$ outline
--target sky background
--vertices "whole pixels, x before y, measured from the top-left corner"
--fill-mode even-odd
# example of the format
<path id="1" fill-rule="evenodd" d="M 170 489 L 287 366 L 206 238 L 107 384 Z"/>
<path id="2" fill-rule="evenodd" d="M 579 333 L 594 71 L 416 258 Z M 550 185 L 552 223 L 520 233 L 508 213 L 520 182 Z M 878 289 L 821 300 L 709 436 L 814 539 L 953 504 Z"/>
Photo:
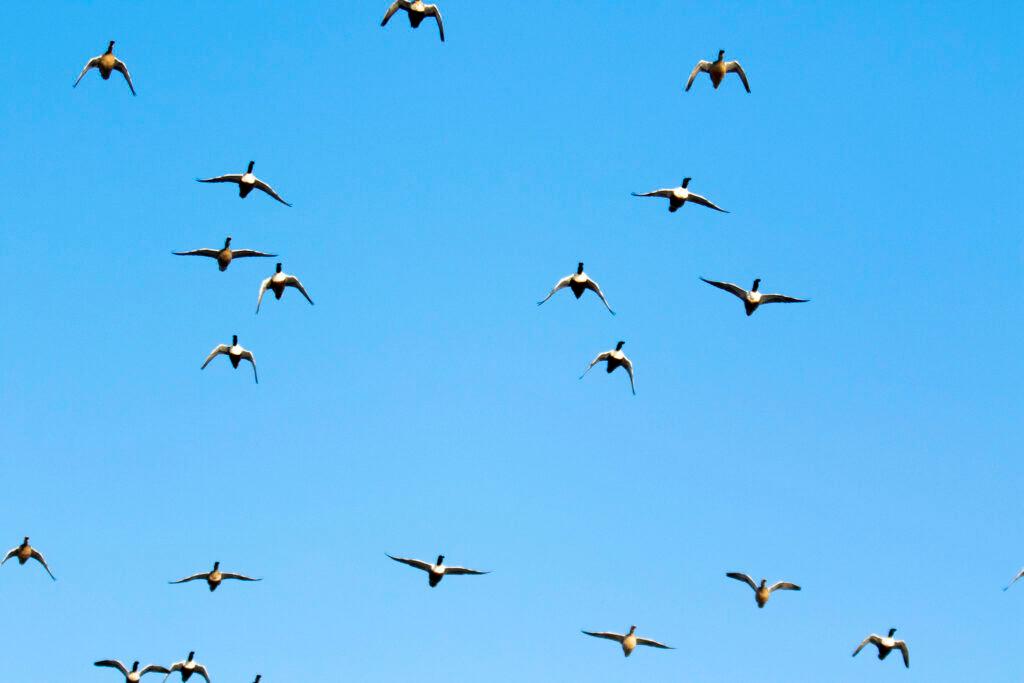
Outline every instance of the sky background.
<path id="1" fill-rule="evenodd" d="M 5 679 L 41 683 L 118 680 L 91 663 L 104 657 L 170 664 L 194 649 L 217 683 L 335 680 L 803 682 L 1021 680 L 1024 586 L 999 591 L 1021 565 L 1020 342 L 1022 83 L 1019 3 L 688 3 L 443 2 L 447 44 L 429 21 L 413 32 L 403 15 L 379 28 L 388 1 L 348 3 L 23 3 L 5 7 L 0 134 L 3 282 L 0 380 L 4 549 L 30 534 L 59 581 L 34 566 L 3 565 Z M 292 290 L 254 316 L 257 288 L 278 259 L 238 260 L 223 274 L 212 260 L 171 256 L 171 251 L 220 246 L 230 233 L 236 247 L 276 252 L 313 296 L 314 308 Z M 747 319 L 739 301 L 698 281 L 699 275 L 812 299 L 810 304 L 765 307 Z M 249 160 L 294 208 L 193 179 L 242 171 Z M 912 668 L 850 653 L 863 637 L 895 626 L 910 645 Z M 431 591 L 424 574 L 386 559 L 385 552 L 493 570 L 491 576 L 450 578 Z M 752 95 L 731 75 L 716 92 L 705 75 L 682 92 L 691 67 L 722 49 L 745 66 Z M 535 305 L 581 259 L 619 314 L 613 318 L 590 293 L 577 302 L 568 291 Z M 684 178 L 730 214 L 630 197 Z M 625 660 L 614 643 L 583 637 L 579 629 L 624 631 L 630 625 L 677 650 L 641 649 Z M 636 397 L 623 371 L 577 378 L 590 360 L 622 339 L 636 367 Z M 261 382 L 220 358 L 200 373 L 206 353 L 235 334 L 256 355 Z M 136 99 L 119 75 L 74 77 L 112 39 L 135 79 Z M 757 610 L 750 589 L 723 576 L 729 570 L 803 585 Z M 166 581 L 207 569 L 216 560 L 263 583 L 168 586 Z"/>

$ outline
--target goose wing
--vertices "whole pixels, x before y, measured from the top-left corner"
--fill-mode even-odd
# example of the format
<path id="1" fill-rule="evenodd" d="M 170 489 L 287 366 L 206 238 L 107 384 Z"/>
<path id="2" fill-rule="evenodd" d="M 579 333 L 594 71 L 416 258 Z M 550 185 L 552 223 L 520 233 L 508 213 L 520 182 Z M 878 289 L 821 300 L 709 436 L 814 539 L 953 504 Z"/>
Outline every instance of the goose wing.
<path id="1" fill-rule="evenodd" d="M 33 548 L 31 552 L 31 557 L 40 563 L 48 573 L 52 580 L 56 580 L 42 554 L 37 550 Z"/>
<path id="2" fill-rule="evenodd" d="M 761 304 L 774 303 L 794 303 L 807 302 L 810 300 L 791 297 L 780 294 L 773 294 L 763 294 L 761 298 Z"/>
<path id="3" fill-rule="evenodd" d="M 249 249 L 241 249 L 239 250 L 232 250 L 232 258 L 259 257 L 274 257 L 278 255 L 274 254 L 271 254 Z"/>
<path id="4" fill-rule="evenodd" d="M 689 77 L 684 91 L 689 91 L 698 73 L 707 72 L 712 63 L 705 60 L 700 60 L 693 69 Z"/>
<path id="5" fill-rule="evenodd" d="M 205 369 L 209 362 L 217 356 L 223 354 L 227 354 L 229 350 L 229 345 L 221 344 L 214 348 L 208 356 L 201 367 L 201 369 Z"/>
<path id="6" fill-rule="evenodd" d="M 654 640 L 643 638 L 638 637 L 636 640 L 638 645 L 642 645 L 654 647 L 664 649 L 676 649 L 672 647 Z"/>
<path id="7" fill-rule="evenodd" d="M 381 23 L 381 26 L 385 26 L 394 14 L 400 9 L 408 10 L 412 3 L 407 0 L 395 0 L 387 11 Z"/>
<path id="8" fill-rule="evenodd" d="M 255 383 L 258 384 L 258 377 L 256 363 L 253 355 L 251 351 L 243 349 L 240 355 L 241 359 L 247 360 L 251 363 L 253 370 Z"/>
<path id="9" fill-rule="evenodd" d="M 489 571 L 482 571 L 456 566 L 445 566 L 444 571 L 445 574 L 458 575 L 480 575 L 489 574 Z"/>
<path id="10" fill-rule="evenodd" d="M 163 666 L 151 664 L 142 668 L 139 673 L 140 677 L 146 674 L 146 673 L 153 672 L 169 674 L 170 670 Z"/>
<path id="11" fill-rule="evenodd" d="M 114 668 L 118 669 L 123 675 L 127 677 L 128 671 L 124 664 L 117 660 L 101 660 L 95 662 L 93 666 Z"/>
<path id="12" fill-rule="evenodd" d="M 630 379 L 632 394 L 636 395 L 634 379 L 634 370 L 632 361 L 627 357 L 623 356 L 623 366 L 627 371 Z"/>
<path id="13" fill-rule="evenodd" d="M 222 572 L 222 579 L 232 579 L 244 581 L 260 581 L 263 579 L 249 577 L 241 574 L 233 573 Z"/>
<path id="14" fill-rule="evenodd" d="M 644 193 L 639 193 L 633 192 L 631 196 L 640 197 L 652 197 L 671 198 L 674 193 L 674 189 L 670 188 L 663 188 Z"/>
<path id="15" fill-rule="evenodd" d="M 624 635 L 608 632 L 591 632 L 583 630 L 580 632 L 593 637 L 602 638 L 612 640 L 621 643 L 625 637 Z"/>
<path id="16" fill-rule="evenodd" d="M 202 579 L 204 580 L 208 578 L 210 574 L 209 572 L 202 572 L 204 573 L 199 573 L 177 580 L 167 582 L 170 584 L 179 584 L 196 580 Z"/>
<path id="17" fill-rule="evenodd" d="M 730 572 L 726 574 L 727 577 L 747 583 L 750 587 L 756 591 L 758 587 L 757 585 L 751 577 L 745 574 L 737 572 Z"/>
<path id="18" fill-rule="evenodd" d="M 281 198 L 274 189 L 265 182 L 257 178 L 254 182 L 254 186 L 275 199 L 276 200 L 285 205 L 291 207 L 292 205 Z"/>
<path id="19" fill-rule="evenodd" d="M 395 557 L 387 554 L 388 557 L 396 561 L 413 567 L 425 571 L 430 571 L 432 568 L 432 564 L 416 559 Z"/>
<path id="20" fill-rule="evenodd" d="M 229 182 L 239 184 L 243 175 L 244 174 L 228 174 L 204 179 L 195 179 L 199 182 L 208 183 L 222 183 Z"/>
<path id="21" fill-rule="evenodd" d="M 615 315 L 615 311 L 611 308 L 599 286 L 594 280 L 588 278 L 585 284 L 586 288 L 594 292 L 601 300 L 612 315 Z"/>
<path id="22" fill-rule="evenodd" d="M 895 642 L 895 647 L 901 651 L 904 663 L 906 668 L 909 668 L 909 650 L 907 645 L 905 641 L 900 640 Z"/>
<path id="23" fill-rule="evenodd" d="M 437 5 L 426 5 L 424 13 L 429 16 L 433 16 L 436 20 L 439 30 L 441 43 L 445 41 L 443 21 L 441 13 Z"/>
<path id="24" fill-rule="evenodd" d="M 747 93 L 751 92 L 747 77 L 743 69 L 738 61 L 734 61 L 726 63 L 726 72 L 734 72 L 738 74 L 745 88 Z"/>
<path id="25" fill-rule="evenodd" d="M 537 302 L 537 306 L 541 305 L 551 298 L 556 292 L 568 286 L 572 279 L 571 275 L 563 278 L 558 281 L 546 297 L 541 301 Z"/>
<path id="26" fill-rule="evenodd" d="M 201 664 L 196 663 L 194 668 L 194 672 L 199 675 L 203 677 L 207 683 L 210 683 L 210 678 L 207 670 L 205 666 Z"/>
<path id="27" fill-rule="evenodd" d="M 262 280 L 259 291 L 257 304 L 256 315 L 259 312 L 261 304 L 262 299 L 271 281 L 273 276 L 272 276 Z"/>
<path id="28" fill-rule="evenodd" d="M 20 546 L 16 546 L 7 552 L 4 558 L 0 563 L 0 566 L 8 560 L 15 556 L 20 548 Z"/>
<path id="29" fill-rule="evenodd" d="M 296 276 L 292 275 L 285 278 L 285 285 L 290 286 L 298 290 L 307 300 L 311 305 L 315 305 L 299 279 Z"/>
<path id="30" fill-rule="evenodd" d="M 769 592 L 773 592 L 777 590 L 785 590 L 800 591 L 801 587 L 793 583 L 789 582 L 780 581 L 769 587 Z"/>
<path id="31" fill-rule="evenodd" d="M 862 641 L 855 650 L 851 656 L 856 656 L 867 644 L 871 643 L 877 646 L 880 640 L 879 636 L 875 634 L 871 634 Z"/>
<path id="32" fill-rule="evenodd" d="M 580 377 L 581 380 L 590 370 L 593 366 L 600 362 L 605 361 L 610 357 L 611 353 L 610 351 L 606 351 L 601 353 L 593 360 L 585 371 Z"/>
<path id="33" fill-rule="evenodd" d="M 746 300 L 747 292 L 741 287 L 732 283 L 708 280 L 702 277 L 700 279 L 706 283 L 728 292 L 741 299 Z"/>
<path id="34" fill-rule="evenodd" d="M 183 255 L 202 256 L 214 258 L 217 258 L 220 250 L 207 248 L 181 252 L 171 252 L 175 255 Z M 237 255 L 237 252 L 233 252 L 233 255 Z"/>
<path id="35" fill-rule="evenodd" d="M 1007 590 L 1022 577 L 1024 577 L 1024 568 L 1022 568 L 1015 576 L 1007 586 L 1003 588 L 1003 592 Z"/>
<path id="36" fill-rule="evenodd" d="M 73 88 L 77 86 L 86 73 L 91 69 L 97 67 L 99 64 L 100 56 L 89 59 L 73 85 Z"/>
<path id="37" fill-rule="evenodd" d="M 729 213 L 728 211 L 723 209 L 701 195 L 695 193 L 689 192 L 687 197 L 687 201 L 690 201 L 724 213 Z"/>
<path id="38" fill-rule="evenodd" d="M 123 74 L 133 95 L 136 96 L 136 94 L 130 74 L 124 62 L 118 59 L 115 59 L 114 69 Z"/>

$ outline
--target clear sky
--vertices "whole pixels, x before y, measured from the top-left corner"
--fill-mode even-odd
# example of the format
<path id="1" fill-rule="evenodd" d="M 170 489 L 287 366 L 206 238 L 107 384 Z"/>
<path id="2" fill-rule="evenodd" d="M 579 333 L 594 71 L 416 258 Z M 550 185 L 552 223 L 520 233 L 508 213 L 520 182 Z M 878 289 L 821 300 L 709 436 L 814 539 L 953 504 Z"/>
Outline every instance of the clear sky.
<path id="1" fill-rule="evenodd" d="M 6 681 L 117 681 L 95 659 L 171 663 L 195 649 L 217 683 L 341 680 L 798 682 L 1020 680 L 1024 585 L 1000 592 L 1023 562 L 1020 461 L 1022 125 L 1021 4 L 881 3 L 492 2 L 443 0 L 447 44 L 430 21 L 414 32 L 402 15 L 379 28 L 387 3 L 19 3 L 6 8 L 0 112 L 3 282 L 0 386 L 4 549 L 30 534 L 59 580 L 10 561 L 0 569 Z M 254 316 L 257 288 L 277 259 L 238 260 L 223 274 L 211 260 L 173 257 L 171 251 L 219 246 L 230 233 L 236 247 L 276 252 L 317 302 L 312 308 L 293 290 Z M 698 281 L 699 275 L 814 299 L 810 304 L 765 307 L 747 319 L 739 301 Z M 294 208 L 193 179 L 243 170 L 249 160 Z M 721 48 L 746 68 L 752 95 L 732 76 L 715 92 L 705 76 L 683 93 L 689 69 Z M 912 667 L 850 654 L 862 637 L 895 626 L 910 645 Z M 386 559 L 385 552 L 494 570 L 428 588 L 424 574 Z M 567 291 L 534 305 L 582 259 L 619 315 Z M 683 179 L 731 214 L 629 196 Z M 642 649 L 626 661 L 615 644 L 585 637 L 579 629 L 623 631 L 631 625 L 677 650 Z M 622 371 L 577 378 L 589 361 L 621 339 L 637 370 L 635 398 Z M 134 99 L 121 77 L 75 76 L 113 38 L 136 83 Z M 758 611 L 748 588 L 723 576 L 729 570 L 802 584 Z M 261 383 L 221 358 L 200 372 L 206 353 L 235 334 L 257 357 Z M 169 586 L 166 581 L 207 569 L 214 559 L 263 583 Z"/>

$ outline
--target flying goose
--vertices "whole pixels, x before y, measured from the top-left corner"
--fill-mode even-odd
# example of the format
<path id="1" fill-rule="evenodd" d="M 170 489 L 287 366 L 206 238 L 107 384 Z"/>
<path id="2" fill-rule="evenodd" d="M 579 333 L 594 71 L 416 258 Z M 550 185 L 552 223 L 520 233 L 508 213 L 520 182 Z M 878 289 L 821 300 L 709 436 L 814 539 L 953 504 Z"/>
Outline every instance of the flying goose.
<path id="1" fill-rule="evenodd" d="M 440 32 L 440 41 L 445 42 L 444 29 L 442 17 L 439 8 L 433 4 L 426 4 L 421 0 L 395 0 L 388 9 L 381 23 L 382 27 L 386 25 L 392 16 L 400 9 L 407 12 L 410 24 L 414 28 L 418 28 L 421 23 L 426 17 L 431 16 L 435 18 Z"/>
<path id="2" fill-rule="evenodd" d="M 188 256 L 203 256 L 217 259 L 219 270 L 222 272 L 226 270 L 234 258 L 257 257 L 274 257 L 278 255 L 248 249 L 231 250 L 230 246 L 232 239 L 229 235 L 225 240 L 224 247 L 220 249 L 205 248 L 181 252 L 171 252 L 175 255 Z"/>
<path id="3" fill-rule="evenodd" d="M 265 292 L 268 288 L 273 291 L 277 300 L 280 300 L 286 288 L 291 287 L 296 288 L 313 306 L 313 302 L 300 281 L 296 276 L 287 274 L 282 272 L 282 264 L 277 262 L 275 274 L 263 280 L 260 287 L 258 298 L 256 313 L 258 314 L 263 296 Z"/>
<path id="4" fill-rule="evenodd" d="M 635 635 L 636 625 L 631 625 L 628 634 L 624 635 L 608 632 L 591 632 L 583 630 L 582 633 L 590 636 L 618 641 L 622 647 L 624 656 L 629 657 L 637 645 L 642 645 L 665 649 L 676 649 L 662 643 L 652 640 L 644 638 L 640 638 Z"/>
<path id="5" fill-rule="evenodd" d="M 233 340 L 231 345 L 221 344 L 214 348 L 208 356 L 201 367 L 202 371 L 215 357 L 222 354 L 228 356 L 233 367 L 237 369 L 241 360 L 247 360 L 252 364 L 255 382 L 258 384 L 258 378 L 256 366 L 253 354 L 248 350 L 238 344 L 238 336 L 233 334 Z"/>
<path id="6" fill-rule="evenodd" d="M 747 92 L 750 93 L 750 88 L 746 75 L 739 62 L 735 61 L 726 62 L 724 59 L 725 50 L 719 50 L 718 57 L 713 63 L 705 60 L 700 60 L 694 68 L 690 75 L 684 91 L 689 91 L 692 84 L 698 73 L 705 72 L 709 74 L 714 89 L 717 89 L 727 73 L 736 72 L 740 77 Z"/>
<path id="7" fill-rule="evenodd" d="M 139 670 L 139 661 L 135 661 L 130 672 L 119 660 L 100 660 L 93 664 L 98 667 L 108 667 L 118 669 L 124 676 L 127 683 L 139 683 L 142 676 L 150 672 L 155 672 L 169 674 L 170 670 L 162 666 L 150 664 Z"/>
<path id="8" fill-rule="evenodd" d="M 853 653 L 855 657 L 868 643 L 872 644 L 876 646 L 878 650 L 878 660 L 884 660 L 893 650 L 897 649 L 901 651 L 905 667 L 909 669 L 909 651 L 907 645 L 904 641 L 895 639 L 893 637 L 897 629 L 890 628 L 887 636 L 880 636 L 876 634 L 872 634 L 863 640 Z"/>
<path id="9" fill-rule="evenodd" d="M 284 200 L 275 192 L 273 188 L 253 174 L 254 161 L 250 161 L 248 167 L 247 172 L 243 174 L 230 174 L 204 179 L 195 179 L 199 182 L 208 183 L 222 183 L 227 182 L 236 183 L 239 187 L 239 196 L 244 200 L 254 188 L 264 192 L 283 204 L 290 207 L 292 205 Z"/>
<path id="10" fill-rule="evenodd" d="M 709 280 L 701 277 L 702 281 L 732 294 L 739 298 L 743 301 L 747 317 L 751 316 L 760 305 L 771 303 L 797 303 L 808 302 L 809 300 L 795 298 L 779 294 L 768 294 L 759 292 L 760 278 L 755 279 L 750 292 L 737 285 L 730 283 Z"/>
<path id="11" fill-rule="evenodd" d="M 403 558 L 392 556 L 389 553 L 387 556 L 396 561 L 427 572 L 428 574 L 428 583 L 430 587 L 436 587 L 445 575 L 482 575 L 490 573 L 489 571 L 479 571 L 462 567 L 444 565 L 445 556 L 439 555 L 435 564 L 431 564 L 427 562 L 415 559 Z"/>
<path id="12" fill-rule="evenodd" d="M 621 366 L 625 368 L 629 375 L 632 392 L 636 395 L 634 381 L 634 371 L 632 362 L 621 350 L 625 342 L 619 340 L 615 349 L 601 353 L 593 360 L 579 379 L 582 379 L 598 362 L 607 361 L 606 371 L 610 374 L 617 368 Z"/>
<path id="13" fill-rule="evenodd" d="M 25 536 L 21 545 L 11 549 L 0 563 L 1 565 L 13 557 L 17 558 L 20 565 L 24 565 L 30 559 L 35 559 L 41 564 L 53 580 L 56 580 L 49 568 L 42 554 L 29 544 L 29 537 Z"/>
<path id="14" fill-rule="evenodd" d="M 729 213 L 702 196 L 687 190 L 688 185 L 692 178 L 686 176 L 679 187 L 659 189 L 644 193 L 631 193 L 636 197 L 657 197 L 669 199 L 669 204 L 668 211 L 675 212 L 688 201 L 705 206 L 720 212 Z"/>
<path id="15" fill-rule="evenodd" d="M 258 581 L 262 580 L 235 573 L 221 572 L 219 569 L 220 562 L 216 561 L 211 572 L 198 573 L 175 581 L 168 582 L 171 584 L 179 584 L 199 579 L 205 580 L 209 587 L 210 592 L 215 591 L 222 581 L 228 579 L 232 579 L 244 581 Z"/>
<path id="16" fill-rule="evenodd" d="M 1007 586 L 1003 588 L 1003 592 L 1007 590 L 1022 577 L 1024 577 L 1024 568 L 1022 568 L 1015 576 Z"/>
<path id="17" fill-rule="evenodd" d="M 94 57 L 88 61 L 72 87 L 77 87 L 78 84 L 89 70 L 93 68 L 98 68 L 101 76 L 104 80 L 108 80 L 114 70 L 118 71 L 123 74 L 134 97 L 136 95 L 130 74 L 125 64 L 114 56 L 112 52 L 115 41 L 110 40 L 106 52 L 101 55 Z"/>
<path id="18" fill-rule="evenodd" d="M 165 678 L 165 682 L 172 672 L 180 672 L 183 683 L 188 680 L 195 673 L 205 679 L 207 683 L 210 683 L 210 678 L 207 670 L 205 666 L 194 661 L 194 651 L 191 651 L 186 660 L 177 662 L 172 665 L 169 672 Z"/>
<path id="19" fill-rule="evenodd" d="M 768 601 L 772 592 L 776 590 L 788 590 L 801 591 L 800 586 L 789 582 L 778 582 L 769 587 L 766 582 L 766 579 L 762 579 L 759 585 L 755 583 L 751 577 L 745 574 L 736 572 L 728 572 L 726 576 L 746 583 L 755 591 L 755 599 L 759 608 L 763 608 Z"/>
<path id="20" fill-rule="evenodd" d="M 580 299 L 584 292 L 589 289 L 594 292 L 601 300 L 612 315 L 615 315 L 602 292 L 598 284 L 585 274 L 583 268 L 583 262 L 579 262 L 576 273 L 565 277 L 558 281 L 548 295 L 541 301 L 537 302 L 538 306 L 542 305 L 557 292 L 565 287 L 569 287 L 577 299 Z"/>

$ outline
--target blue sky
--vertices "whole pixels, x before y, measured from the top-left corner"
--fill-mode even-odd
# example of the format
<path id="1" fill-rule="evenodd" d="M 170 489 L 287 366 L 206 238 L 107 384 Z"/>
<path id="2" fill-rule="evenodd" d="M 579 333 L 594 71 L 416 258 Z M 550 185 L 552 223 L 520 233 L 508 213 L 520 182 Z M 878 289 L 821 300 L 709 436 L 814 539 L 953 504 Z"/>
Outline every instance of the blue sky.
<path id="1" fill-rule="evenodd" d="M 816 682 L 1018 680 L 1024 587 L 999 591 L 1022 564 L 1019 441 L 1021 213 L 1021 6 L 1013 4 L 809 3 L 524 3 L 506 10 L 488 3 L 444 0 L 447 44 L 429 22 L 412 32 L 403 16 L 379 28 L 387 3 L 55 3 L 7 8 L 0 183 L 7 191 L 0 245 L 5 267 L 0 382 L 5 548 L 30 534 L 59 580 L 9 561 L 0 571 L 7 616 L 5 677 L 41 683 L 117 680 L 90 663 L 103 657 L 169 663 L 195 650 L 216 681 L 369 680 Z M 235 246 L 271 251 L 307 285 L 315 308 L 292 291 L 253 314 L 258 286 L 275 261 L 248 259 L 220 274 L 212 261 L 175 258 L 170 251 L 220 245 L 229 233 Z M 698 281 L 700 275 L 812 298 L 812 304 L 766 307 L 747 319 L 738 301 Z M 722 47 L 748 71 L 752 95 L 731 78 L 714 92 L 705 77 L 682 93 L 690 68 Z M 910 644 L 912 668 L 849 653 L 864 636 L 895 625 Z M 540 309 L 535 303 L 582 259 L 619 314 L 563 291 Z M 243 170 L 249 160 L 294 208 L 193 179 Z M 422 574 L 386 559 L 385 552 L 494 570 L 487 577 L 453 577 L 430 591 Z M 114 38 L 139 91 L 92 73 L 71 89 L 81 65 Z M 679 649 L 639 651 L 626 661 L 613 645 L 578 633 L 630 625 Z M 630 197 L 683 178 L 731 214 Z M 636 398 L 621 371 L 576 379 L 593 356 L 622 338 L 636 366 Z M 726 570 L 798 582 L 805 590 L 777 596 L 763 612 Z M 261 384 L 221 359 L 199 372 L 206 353 L 235 334 L 256 354 Z M 256 584 L 167 586 L 213 562 L 266 579 Z"/>

